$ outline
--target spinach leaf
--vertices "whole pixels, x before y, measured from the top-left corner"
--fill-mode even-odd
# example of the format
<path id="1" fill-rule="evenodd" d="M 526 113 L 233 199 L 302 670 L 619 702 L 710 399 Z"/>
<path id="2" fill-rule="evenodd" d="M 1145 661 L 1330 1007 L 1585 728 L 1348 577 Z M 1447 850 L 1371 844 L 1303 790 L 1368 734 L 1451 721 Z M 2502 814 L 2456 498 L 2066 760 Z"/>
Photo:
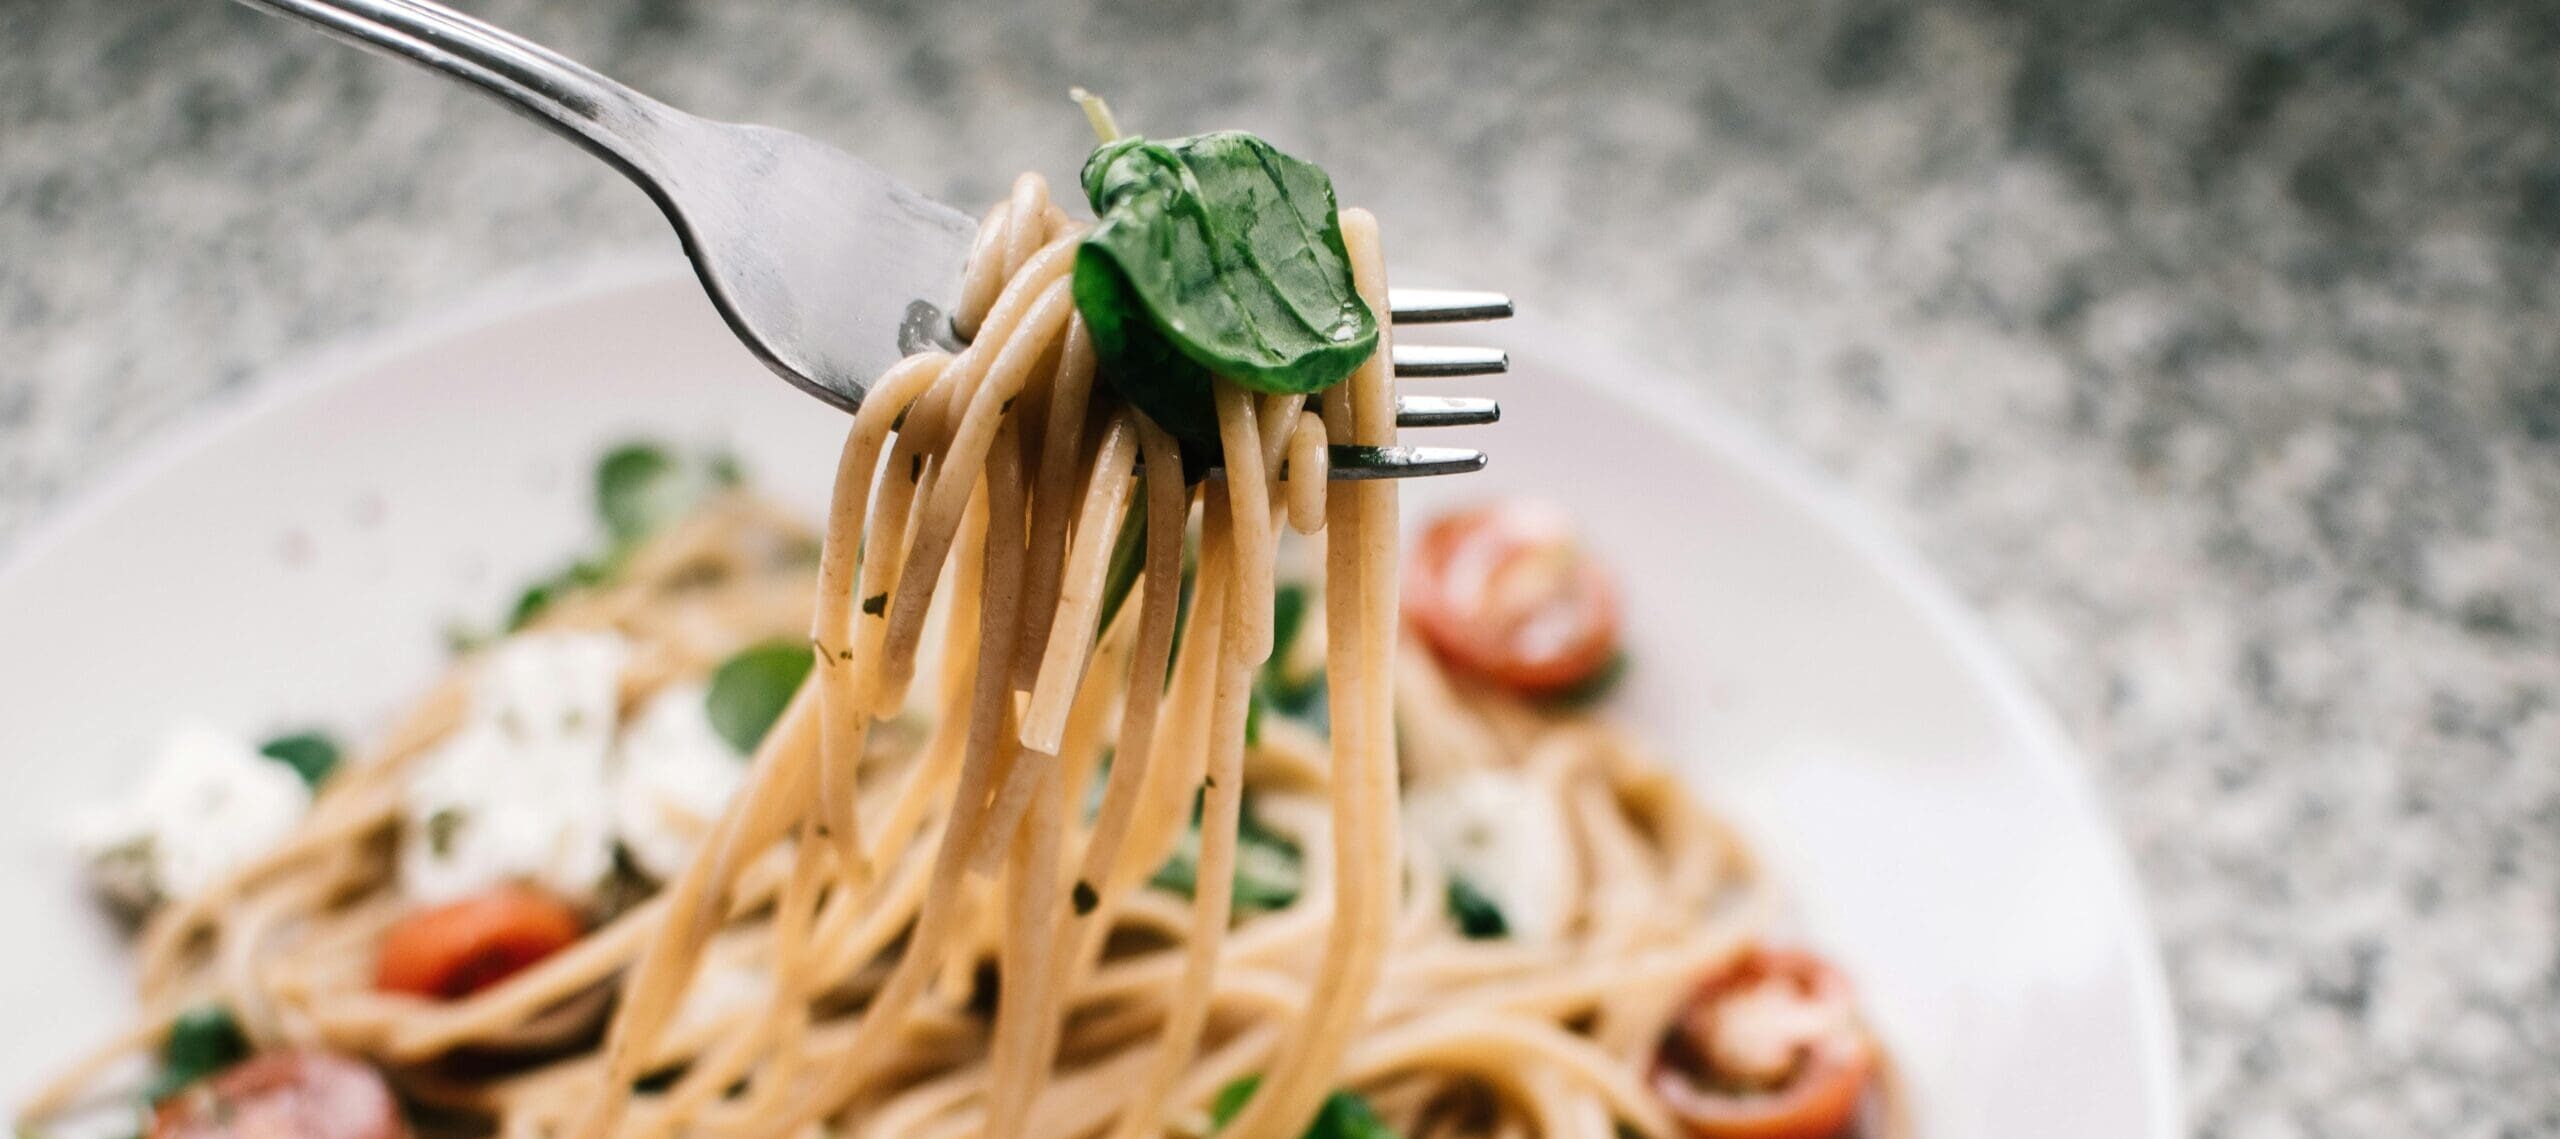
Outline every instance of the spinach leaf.
<path id="1" fill-rule="evenodd" d="M 1254 679 L 1248 729 L 1258 729 L 1260 717 L 1269 712 L 1295 720 L 1328 734 L 1330 729 L 1326 674 L 1321 667 L 1302 676 L 1290 672 L 1291 649 L 1305 626 L 1312 604 L 1311 592 L 1303 585 L 1287 584 L 1277 588 L 1274 599 L 1273 649 Z M 1249 742 L 1258 742 L 1258 730 L 1248 730 Z"/>
<path id="2" fill-rule="evenodd" d="M 1305 1139 L 1398 1139 L 1394 1133 L 1363 1097 L 1351 1092 L 1338 1091 L 1329 1095 L 1305 1134 Z"/>
<path id="3" fill-rule="evenodd" d="M 614 566 L 611 561 L 600 559 L 581 559 L 528 585 L 511 608 L 504 629 L 510 633 L 521 630 L 563 595 L 574 590 L 601 584 L 612 577 Z"/>
<path id="4" fill-rule="evenodd" d="M 199 1080 L 216 1073 L 248 1057 L 248 1043 L 234 1017 L 220 1005 L 204 1005 L 184 1011 L 175 1018 L 160 1051 L 160 1070 L 145 1088 L 146 1102 L 158 1103 Z"/>
<path id="5" fill-rule="evenodd" d="M 1301 1139 L 1397 1139 L 1395 1133 L 1377 1115 L 1365 1098 L 1349 1091 L 1335 1091 L 1326 1099 L 1304 1133 Z M 1221 1128 L 1233 1120 L 1259 1089 L 1262 1076 L 1254 1074 L 1238 1078 L 1221 1089 L 1214 1098 L 1210 1108 L 1213 1125 Z"/>
<path id="6" fill-rule="evenodd" d="M 1168 657 L 1168 682 L 1170 682 L 1172 668 L 1179 660 L 1179 654 L 1187 629 L 1197 589 L 1199 555 L 1196 535 L 1187 535 L 1183 557 L 1175 618 L 1172 633 L 1173 655 Z"/>
<path id="7" fill-rule="evenodd" d="M 1284 909 L 1295 901 L 1302 888 L 1304 874 L 1300 851 L 1284 836 L 1263 828 L 1248 814 L 1241 819 L 1236 869 L 1235 906 L 1244 913 Z"/>
<path id="8" fill-rule="evenodd" d="M 693 508 L 716 487 L 736 482 L 738 475 L 735 459 L 712 456 L 698 463 L 684 461 L 660 444 L 644 440 L 624 443 L 608 451 L 598 464 L 594 489 L 596 510 L 616 546 L 632 545 Z"/>
<path id="9" fill-rule="evenodd" d="M 1472 940 L 1500 939 L 1508 936 L 1507 920 L 1497 904 L 1466 878 L 1453 875 L 1447 880 L 1446 895 L 1447 909 L 1463 936 Z"/>
<path id="10" fill-rule="evenodd" d="M 261 754 L 294 770 L 310 788 L 317 790 L 341 761 L 341 750 L 331 737 L 319 732 L 304 732 L 279 736 L 264 743 L 259 749 Z"/>
<path id="11" fill-rule="evenodd" d="M 1085 163 L 1081 181 L 1099 220 L 1078 249 L 1072 290 L 1102 363 L 1102 374 L 1120 394 L 1178 437 L 1213 446 L 1216 436 L 1208 379 L 1213 372 L 1255 391 L 1313 394 L 1343 380 L 1375 351 L 1378 320 L 1354 289 L 1330 180 L 1321 169 L 1244 132 L 1218 132 L 1162 141 L 1127 136 L 1098 147 Z"/>
<path id="12" fill-rule="evenodd" d="M 1141 471 L 1131 504 L 1115 537 L 1114 546 L 1106 567 L 1106 578 L 1096 628 L 1106 631 L 1134 590 L 1144 571 L 1148 526 L 1146 472 Z"/>
<path id="13" fill-rule="evenodd" d="M 1107 629 L 1133 593 L 1144 572 L 1148 525 L 1143 507 L 1145 490 L 1142 482 L 1131 511 L 1125 515 L 1106 568 L 1104 591 L 1096 629 Z M 1168 682 L 1187 624 L 1196 579 L 1198 550 L 1194 536 L 1186 534 L 1172 644 L 1175 653 L 1167 659 Z M 1142 471 L 1137 477 L 1143 480 L 1147 475 Z"/>
<path id="14" fill-rule="evenodd" d="M 696 458 L 680 457 L 656 442 L 640 440 L 618 444 L 600 459 L 594 477 L 594 504 L 609 539 L 604 551 L 578 559 L 525 585 L 510 608 L 501 628 L 506 634 L 520 631 L 565 594 L 614 580 L 631 549 L 658 529 L 688 513 L 717 491 L 741 484 L 744 475 L 734 454 L 713 451 Z M 457 653 L 476 649 L 492 638 L 477 630 L 459 626 L 446 631 L 449 644 Z"/>
<path id="15" fill-rule="evenodd" d="M 710 481 L 712 487 L 723 490 L 737 488 L 745 483 L 745 473 L 743 465 L 736 453 L 724 448 L 707 453 L 702 460 L 703 469 Z"/>
<path id="16" fill-rule="evenodd" d="M 1256 913 L 1283 909 L 1295 902 L 1303 886 L 1302 854 L 1286 836 L 1260 825 L 1247 803 L 1240 815 L 1233 888 L 1234 912 L 1239 918 Z M 1197 888 L 1200 841 L 1199 814 L 1196 805 L 1191 826 L 1149 883 L 1152 887 L 1187 897 Z"/>
<path id="17" fill-rule="evenodd" d="M 1273 711 L 1329 736 L 1330 726 L 1327 673 L 1320 669 L 1301 680 L 1291 681 L 1269 671 L 1257 680 L 1255 694 Z"/>
<path id="18" fill-rule="evenodd" d="M 1221 1088 L 1213 1100 L 1210 1111 L 1213 1124 L 1222 1127 L 1236 1116 L 1257 1091 L 1262 1079 L 1258 1072 L 1237 1078 Z"/>
<path id="19" fill-rule="evenodd" d="M 1199 831 L 1195 820 L 1193 827 L 1181 838 L 1167 860 L 1150 879 L 1149 885 L 1154 888 L 1190 898 L 1196 889 L 1199 851 Z"/>
<path id="20" fill-rule="evenodd" d="M 753 752 L 792 699 L 815 662 L 813 652 L 807 643 L 774 641 L 750 647 L 729 658 L 714 671 L 706 698 L 708 716 L 715 731 L 742 756 Z"/>
<path id="21" fill-rule="evenodd" d="M 1273 643 L 1270 661 L 1277 662 L 1287 656 L 1304 626 L 1311 602 L 1310 592 L 1307 587 L 1294 583 L 1278 585 L 1274 592 Z"/>

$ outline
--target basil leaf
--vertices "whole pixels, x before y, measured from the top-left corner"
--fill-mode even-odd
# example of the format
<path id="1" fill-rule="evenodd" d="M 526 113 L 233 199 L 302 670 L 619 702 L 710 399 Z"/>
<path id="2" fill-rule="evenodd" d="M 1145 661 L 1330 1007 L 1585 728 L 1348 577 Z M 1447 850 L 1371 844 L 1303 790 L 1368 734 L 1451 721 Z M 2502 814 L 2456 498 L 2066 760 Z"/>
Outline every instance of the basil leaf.
<path id="1" fill-rule="evenodd" d="M 1253 680 L 1250 726 L 1258 728 L 1258 718 L 1266 712 L 1279 714 L 1327 734 L 1330 730 L 1326 672 L 1320 667 L 1304 675 L 1293 675 L 1289 668 L 1292 648 L 1305 626 L 1313 604 L 1310 591 L 1304 586 L 1289 583 L 1274 591 L 1274 649 Z M 1249 732 L 1250 742 L 1258 742 L 1258 736 Z"/>
<path id="2" fill-rule="evenodd" d="M 564 594 L 573 590 L 598 585 L 610 579 L 615 568 L 610 562 L 596 559 L 581 559 L 529 584 L 511 607 L 504 629 L 510 633 L 521 630 Z"/>
<path id="3" fill-rule="evenodd" d="M 1106 567 L 1106 578 L 1096 628 L 1107 631 L 1143 575 L 1147 542 L 1148 522 L 1146 473 L 1141 470 L 1131 504 L 1115 537 L 1114 546 Z"/>
<path id="4" fill-rule="evenodd" d="M 1394 1131 L 1380 1119 L 1365 1098 L 1349 1091 L 1337 1091 L 1328 1096 L 1303 1134 L 1302 1139 L 1398 1139 Z M 1262 1079 L 1258 1073 L 1235 1079 L 1220 1090 L 1209 1106 L 1214 1127 L 1223 1127 L 1235 1118 L 1258 1090 Z"/>
<path id="5" fill-rule="evenodd" d="M 1398 1139 L 1395 1133 L 1377 1114 L 1365 1098 L 1351 1092 L 1337 1091 L 1328 1097 L 1305 1133 L 1305 1139 Z"/>
<path id="6" fill-rule="evenodd" d="M 681 457 L 657 442 L 638 440 L 612 447 L 599 461 L 595 477 L 595 504 L 600 518 L 616 548 L 632 545 L 688 513 L 717 492 L 740 485 L 745 475 L 735 455 L 725 451 L 708 452 L 695 458 Z"/>
<path id="7" fill-rule="evenodd" d="M 734 452 L 725 448 L 708 453 L 702 461 L 707 475 L 713 487 L 720 489 L 734 489 L 743 485 L 745 481 L 745 472 L 742 462 Z"/>
<path id="8" fill-rule="evenodd" d="M 1298 898 L 1303 882 L 1303 871 L 1295 847 L 1265 842 L 1239 843 L 1233 895 L 1233 908 L 1241 915 L 1285 909 Z"/>
<path id="9" fill-rule="evenodd" d="M 1080 249 L 1073 290 L 1099 358 L 1098 372 L 1105 383 L 1169 434 L 1184 442 L 1187 469 L 1196 450 L 1215 453 L 1219 445 L 1210 371 L 1179 352 L 1147 322 L 1145 303 L 1114 269 L 1084 270 L 1088 258 Z"/>
<path id="10" fill-rule="evenodd" d="M 1497 903 L 1466 878 L 1452 875 L 1446 883 L 1446 908 L 1464 937 L 1473 940 L 1503 939 L 1509 935 L 1507 921 Z"/>
<path id="11" fill-rule="evenodd" d="M 1378 320 L 1355 290 L 1330 180 L 1321 169 L 1244 132 L 1219 132 L 1164 141 L 1127 137 L 1103 145 L 1087 159 L 1081 181 L 1099 220 L 1079 247 L 1072 288 L 1109 383 L 1167 430 L 1190 441 L 1214 444 L 1216 435 L 1207 377 L 1214 372 L 1254 391 L 1313 394 L 1343 380 L 1376 350 Z"/>
<path id="12" fill-rule="evenodd" d="M 1322 737 L 1330 737 L 1329 681 L 1326 673 L 1320 670 L 1296 687 L 1270 692 L 1272 706 L 1291 719 L 1304 725 Z"/>
<path id="13" fill-rule="evenodd" d="M 599 460 L 594 479 L 594 500 L 598 515 L 610 539 L 603 551 L 574 561 L 527 584 L 509 608 L 501 633 L 519 632 L 568 592 L 610 582 L 617 576 L 632 548 L 652 533 L 697 508 L 714 493 L 741 485 L 745 475 L 735 455 L 720 450 L 691 459 L 681 458 L 660 444 L 641 439 L 616 445 Z M 475 650 L 495 638 L 484 631 L 456 625 L 446 631 L 447 646 L 457 653 Z M 807 556 L 814 562 L 816 548 L 812 543 Z"/>
<path id="14" fill-rule="evenodd" d="M 1237 1078 L 1221 1088 L 1214 1098 L 1210 1108 L 1211 1117 L 1214 1125 L 1222 1127 L 1236 1116 L 1258 1090 L 1262 1077 L 1257 1073 Z"/>
<path id="15" fill-rule="evenodd" d="M 1326 673 L 1320 669 L 1299 681 L 1291 681 L 1267 672 L 1258 682 L 1256 691 L 1274 711 L 1328 735 L 1330 727 L 1328 697 L 1329 686 Z"/>
<path id="16" fill-rule="evenodd" d="M 1301 852 L 1286 836 L 1262 826 L 1251 812 L 1249 802 L 1240 817 L 1233 884 L 1234 912 L 1239 918 L 1256 913 L 1283 909 L 1294 903 L 1302 890 L 1304 872 Z M 1155 888 L 1188 897 L 1196 890 L 1200 837 L 1197 811 L 1192 825 L 1148 884 Z"/>
<path id="17" fill-rule="evenodd" d="M 332 737 L 316 732 L 305 732 L 280 736 L 266 741 L 259 749 L 261 754 L 290 768 L 312 789 L 317 790 L 342 760 L 340 749 Z"/>
<path id="18" fill-rule="evenodd" d="M 1278 586 L 1274 593 L 1273 646 L 1267 662 L 1275 663 L 1285 658 L 1295 643 L 1309 613 L 1311 597 L 1307 587 L 1293 583 Z"/>
<path id="19" fill-rule="evenodd" d="M 714 730 L 742 756 L 752 754 L 790 702 L 815 662 L 810 646 L 796 642 L 770 642 L 745 649 L 721 664 L 714 672 L 706 698 L 706 710 Z"/>
<path id="20" fill-rule="evenodd" d="M 1150 887 L 1187 898 L 1193 896 L 1197 883 L 1198 833 L 1196 829 L 1184 835 L 1166 861 L 1150 879 Z"/>
<path id="21" fill-rule="evenodd" d="M 607 452 L 597 466 L 594 489 L 596 509 L 614 543 L 621 544 L 636 542 L 689 507 L 696 493 L 679 460 L 665 448 L 649 441 L 624 443 Z"/>
<path id="22" fill-rule="evenodd" d="M 212 1075 L 248 1057 L 249 1043 L 228 1010 L 218 1005 L 206 1005 L 187 1010 L 176 1017 L 160 1051 L 161 1069 L 145 1088 L 146 1102 L 158 1103 L 199 1080 Z"/>
<path id="23" fill-rule="evenodd" d="M 511 607 L 504 625 L 505 631 L 510 633 L 523 629 L 556 599 L 559 588 L 552 579 L 547 578 L 526 587 Z"/>

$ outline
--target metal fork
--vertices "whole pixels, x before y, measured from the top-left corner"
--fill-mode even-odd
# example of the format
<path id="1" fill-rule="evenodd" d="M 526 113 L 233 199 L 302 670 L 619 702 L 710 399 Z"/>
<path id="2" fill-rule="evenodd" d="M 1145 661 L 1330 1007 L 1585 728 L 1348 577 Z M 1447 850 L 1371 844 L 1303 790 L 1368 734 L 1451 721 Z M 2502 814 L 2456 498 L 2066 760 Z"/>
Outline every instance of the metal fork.
<path id="1" fill-rule="evenodd" d="M 240 0 L 247 5 L 306 21 L 364 47 L 428 67 L 494 95 L 613 165 L 648 193 L 669 219 L 711 300 L 748 350 L 793 384 L 839 408 L 856 408 L 875 379 L 905 353 L 949 337 L 946 307 L 954 297 L 977 223 L 968 215 L 928 198 L 857 158 L 797 134 L 763 126 L 716 122 L 678 111 L 515 34 L 427 0 Z M 1337 448 L 1331 463 L 1336 478 L 1408 477 L 1476 470 L 1486 463 L 1481 451 L 1447 447 Z M 1392 319 L 1402 325 L 1507 317 L 1511 301 L 1496 293 L 1399 289 L 1391 294 Z M 1396 346 L 1394 356 L 1398 376 L 1461 376 L 1500 373 L 1508 361 L 1499 349 Z M 1399 401 L 1400 426 L 1429 427 L 1492 422 L 1499 407 L 1490 399 L 1411 397 Z"/>

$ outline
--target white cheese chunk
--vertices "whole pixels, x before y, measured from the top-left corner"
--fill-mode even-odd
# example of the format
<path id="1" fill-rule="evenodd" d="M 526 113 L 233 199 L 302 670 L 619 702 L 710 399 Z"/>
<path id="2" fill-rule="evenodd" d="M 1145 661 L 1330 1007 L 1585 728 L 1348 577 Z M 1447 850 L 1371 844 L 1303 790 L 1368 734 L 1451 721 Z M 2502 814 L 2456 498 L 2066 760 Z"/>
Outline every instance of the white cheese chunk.
<path id="1" fill-rule="evenodd" d="M 614 837 L 608 779 L 621 672 L 631 653 L 625 640 L 608 632 L 558 632 L 521 635 L 492 649 L 475 676 L 463 724 L 422 763 L 407 789 L 400 867 L 404 890 L 423 903 L 462 898 L 509 881 L 532 881 L 572 900 L 591 899 L 612 872 Z"/>
<path id="2" fill-rule="evenodd" d="M 1564 934 L 1577 866 L 1566 825 L 1551 797 L 1540 793 L 1517 774 L 1479 768 L 1411 789 L 1404 801 L 1406 832 L 1412 841 L 1427 848 L 1447 876 L 1463 879 L 1500 909 L 1510 938 L 1529 944 L 1550 944 Z"/>
<path id="3" fill-rule="evenodd" d="M 665 883 L 680 873 L 743 780 L 747 763 L 714 728 L 708 716 L 705 685 L 697 683 L 673 685 L 656 696 L 622 734 L 612 778 L 615 832 L 635 865 L 652 878 Z"/>
<path id="4" fill-rule="evenodd" d="M 306 811 L 312 796 L 301 778 L 288 766 L 259 754 L 247 741 L 208 726 L 189 724 L 168 732 L 129 800 L 84 812 L 73 820 L 73 840 L 99 888 L 120 904 L 143 910 L 162 901 L 187 898 L 285 838 Z"/>

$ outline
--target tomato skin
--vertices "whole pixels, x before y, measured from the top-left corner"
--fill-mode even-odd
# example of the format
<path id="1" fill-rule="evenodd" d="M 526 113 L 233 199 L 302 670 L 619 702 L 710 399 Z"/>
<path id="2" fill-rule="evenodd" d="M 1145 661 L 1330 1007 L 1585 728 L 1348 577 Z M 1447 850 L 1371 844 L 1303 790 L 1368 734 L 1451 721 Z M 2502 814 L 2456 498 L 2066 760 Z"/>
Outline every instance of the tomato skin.
<path id="1" fill-rule="evenodd" d="M 575 942 L 584 933 L 584 921 L 570 905 L 531 887 L 511 884 L 477 896 L 407 914 L 386 932 L 377 957 L 376 989 L 442 1000 L 462 998 L 496 984 Z"/>
<path id="2" fill-rule="evenodd" d="M 1744 994 L 1777 986 L 1801 997 L 1804 1007 L 1847 1011 L 1853 999 L 1846 979 L 1827 963 L 1807 952 L 1755 948 L 1703 981 L 1684 1010 L 1679 1026 L 1656 1059 L 1649 1083 L 1688 1132 L 1699 1139 L 1837 1139 L 1848 1134 L 1875 1074 L 1876 1052 L 1863 1031 L 1848 1023 L 1790 1043 L 1794 1060 L 1784 1081 L 1771 1088 L 1738 1087 L 1715 1067 L 1709 1040 L 1719 1016 Z"/>
<path id="3" fill-rule="evenodd" d="M 368 1064 L 330 1052 L 268 1052 L 193 1084 L 164 1101 L 153 1114 L 148 1139 L 408 1139 L 409 1130 L 383 1077 Z"/>
<path id="4" fill-rule="evenodd" d="M 1553 697 L 1575 688 L 1609 666 L 1617 654 L 1621 621 L 1619 595 L 1615 580 L 1579 541 L 1568 515 L 1551 505 L 1520 500 L 1499 500 L 1438 517 L 1421 535 L 1409 564 L 1404 608 L 1418 633 L 1454 668 L 1531 698 Z"/>

